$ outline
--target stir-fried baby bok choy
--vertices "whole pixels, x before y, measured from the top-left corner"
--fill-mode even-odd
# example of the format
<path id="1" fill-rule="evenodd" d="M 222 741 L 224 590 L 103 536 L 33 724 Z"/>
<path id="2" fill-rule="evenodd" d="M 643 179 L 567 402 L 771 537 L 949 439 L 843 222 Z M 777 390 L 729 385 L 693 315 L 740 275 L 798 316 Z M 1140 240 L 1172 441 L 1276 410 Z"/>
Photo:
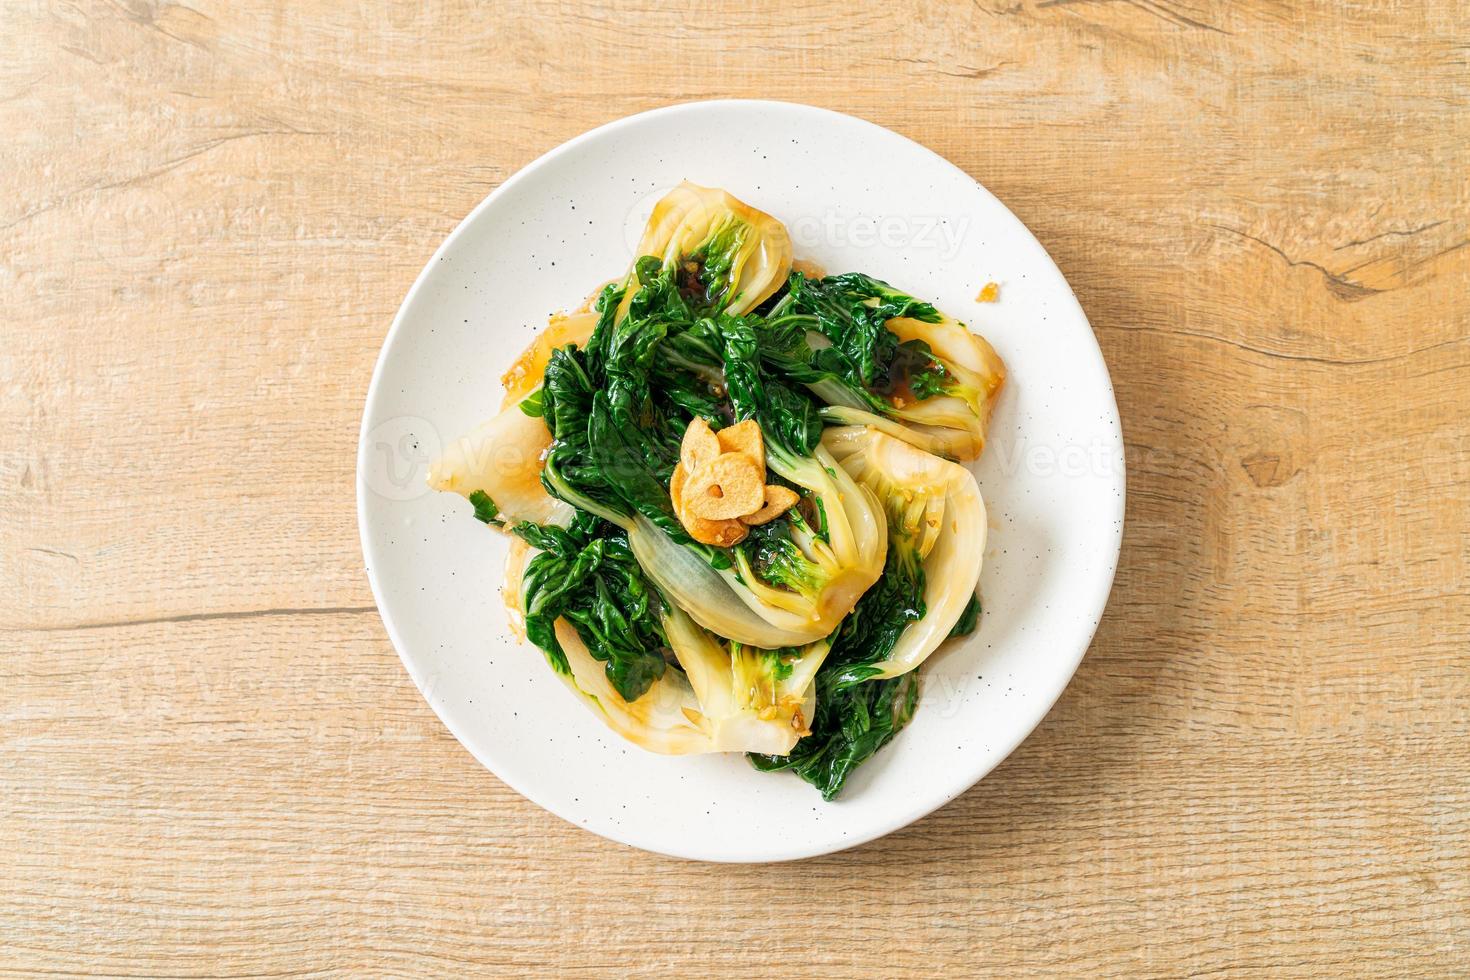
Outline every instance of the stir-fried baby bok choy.
<path id="1" fill-rule="evenodd" d="M 580 519 L 568 533 L 522 525 L 515 531 L 525 539 L 513 545 L 505 586 L 508 604 L 530 639 L 543 649 L 556 672 L 615 732 L 646 749 L 665 754 L 724 752 L 787 753 L 810 728 L 813 678 L 831 644 L 825 639 L 804 648 L 765 650 L 732 643 L 703 630 L 677 607 L 662 601 L 641 574 L 617 536 L 588 540 L 586 530 L 596 526 Z"/>
<path id="2" fill-rule="evenodd" d="M 988 343 L 930 305 L 871 277 L 855 273 L 813 279 L 794 272 L 784 294 L 763 323 L 762 354 L 780 373 L 806 386 L 827 405 L 822 414 L 832 424 L 869 424 L 932 453 L 961 460 L 975 459 L 983 449 L 985 428 L 1004 377 L 1004 366 Z"/>
<path id="3" fill-rule="evenodd" d="M 638 246 L 638 255 L 656 257 L 662 270 L 673 275 L 680 292 L 697 315 L 718 312 L 744 314 L 756 308 L 783 286 L 792 266 L 792 247 L 788 231 L 780 221 L 747 205 L 722 190 L 705 188 L 685 181 L 657 202 Z"/>
<path id="4" fill-rule="evenodd" d="M 961 618 L 970 610 L 980 574 L 987 537 L 987 515 L 975 478 L 968 470 L 869 427 L 841 427 L 828 429 L 822 440 L 846 471 L 876 494 L 887 510 L 891 570 L 915 585 L 923 616 L 905 628 L 883 658 L 872 665 L 878 677 L 893 677 L 915 669 L 948 638 Z"/>
<path id="5" fill-rule="evenodd" d="M 695 320 L 669 271 L 650 258 L 638 262 L 639 293 L 624 304 L 621 287 L 609 287 L 598 304 L 603 315 L 585 350 L 560 349 L 548 361 L 540 409 L 554 440 L 545 457 L 544 482 L 553 495 L 626 530 L 630 547 L 652 581 L 699 624 L 732 641 L 765 648 L 801 646 L 826 638 L 881 572 L 885 540 L 884 517 L 874 498 L 843 472 L 820 445 L 821 423 L 811 402 L 764 378 L 751 331 L 741 319 L 723 313 L 712 329 L 709 318 Z M 764 536 L 774 542 L 792 573 L 786 580 L 769 580 L 744 551 L 710 546 L 694 540 L 676 513 L 669 488 L 692 409 L 709 411 L 707 422 L 723 428 L 731 416 L 755 419 L 766 434 L 763 465 L 795 486 L 821 521 L 817 529 L 800 517 L 785 519 Z M 679 334 L 720 336 L 720 347 L 701 353 L 677 342 Z M 718 388 L 710 388 L 715 371 L 722 380 Z M 702 371 L 686 366 L 702 357 Z"/>
<path id="6" fill-rule="evenodd" d="M 746 752 L 758 769 L 791 769 L 832 799 L 852 772 L 903 729 L 918 704 L 917 667 L 949 637 L 975 628 L 975 594 L 986 530 L 984 505 L 971 473 L 946 459 L 976 456 L 1004 369 L 989 345 L 927 303 L 860 273 L 814 278 L 792 270 L 791 242 L 782 223 L 720 191 L 683 183 L 656 205 L 631 270 L 602 289 L 589 310 L 558 316 L 506 373 L 504 411 L 449 447 L 429 471 L 432 486 L 466 495 L 480 521 L 515 535 L 505 591 L 515 619 L 557 672 L 612 729 L 645 748 L 662 753 Z"/>
<path id="7" fill-rule="evenodd" d="M 851 772 L 890 740 L 912 717 L 918 692 L 916 668 L 950 636 L 971 631 L 978 611 L 975 595 L 986 539 L 986 512 L 971 472 L 866 425 L 827 429 L 822 442 L 856 481 L 876 494 L 886 510 L 889 541 L 886 567 L 878 584 L 868 591 L 834 637 L 833 649 L 817 678 L 817 708 L 810 735 L 785 756 L 752 755 L 752 763 L 762 770 L 791 769 L 830 799 L 840 791 Z"/>
<path id="8" fill-rule="evenodd" d="M 649 569 L 668 569 L 669 575 L 654 574 L 669 595 L 705 627 L 741 643 L 764 647 L 801 645 L 828 636 L 881 572 L 886 543 L 883 513 L 874 496 L 849 478 L 821 444 L 821 423 L 810 401 L 764 375 L 751 326 L 740 318 L 725 316 L 716 324 L 724 346 L 719 350 L 731 412 L 736 418 L 755 420 L 764 436 L 764 462 L 771 471 L 797 492 L 804 505 L 765 525 L 714 561 L 701 565 L 675 553 L 674 538 L 650 535 L 635 542 L 635 549 Z M 730 602 L 732 596 L 766 625 L 750 623 L 748 614 Z"/>
<path id="9" fill-rule="evenodd" d="M 556 350 L 566 345 L 585 344 L 598 321 L 595 313 L 553 316 L 549 324 L 501 377 L 506 392 L 501 413 L 451 443 L 441 457 L 430 465 L 428 484 L 436 490 L 458 493 L 468 498 L 481 493 L 494 503 L 501 523 L 525 521 L 543 525 L 567 526 L 576 512 L 572 506 L 548 493 L 542 483 L 543 458 L 553 439 L 540 416 L 540 387 L 547 363 Z"/>

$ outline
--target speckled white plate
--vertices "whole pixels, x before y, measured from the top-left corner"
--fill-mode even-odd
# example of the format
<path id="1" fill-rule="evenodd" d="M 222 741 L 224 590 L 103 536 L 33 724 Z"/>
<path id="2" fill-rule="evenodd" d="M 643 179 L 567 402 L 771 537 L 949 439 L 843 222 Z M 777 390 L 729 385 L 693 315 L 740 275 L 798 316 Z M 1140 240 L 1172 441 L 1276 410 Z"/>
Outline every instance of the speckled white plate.
<path id="1" fill-rule="evenodd" d="M 1120 550 L 1124 499 L 1123 441 L 1108 374 L 1087 320 L 1058 269 L 1028 230 L 973 178 L 918 144 L 868 122 L 825 110 L 775 102 L 723 101 L 678 105 L 619 120 L 568 142 L 523 169 L 481 203 L 444 242 L 415 282 L 390 329 L 372 380 L 362 426 L 358 472 L 359 521 L 367 569 L 388 633 L 424 696 L 458 739 L 499 778 L 554 814 L 613 840 L 670 855 L 718 861 L 768 861 L 805 857 L 860 844 L 903 826 L 958 796 L 998 764 L 1041 720 L 1072 676 L 1102 615 Z M 832 271 L 862 270 L 928 299 L 986 336 L 1005 360 L 1009 376 L 992 423 L 990 444 L 976 469 L 992 525 L 981 584 L 984 612 L 975 635 L 938 653 L 923 668 L 922 702 L 910 726 L 851 778 L 840 800 L 825 804 L 811 787 L 790 774 L 758 774 L 739 756 L 663 757 L 623 742 L 565 688 L 535 649 L 512 638 L 499 592 L 507 541 L 474 521 L 464 500 L 424 489 L 425 468 L 443 444 L 498 411 L 500 376 L 553 310 L 570 307 L 628 265 L 637 235 L 656 197 L 682 179 L 722 188 L 787 222 L 798 254 Z M 980 304 L 976 294 L 990 280 L 999 284 L 999 302 Z"/>

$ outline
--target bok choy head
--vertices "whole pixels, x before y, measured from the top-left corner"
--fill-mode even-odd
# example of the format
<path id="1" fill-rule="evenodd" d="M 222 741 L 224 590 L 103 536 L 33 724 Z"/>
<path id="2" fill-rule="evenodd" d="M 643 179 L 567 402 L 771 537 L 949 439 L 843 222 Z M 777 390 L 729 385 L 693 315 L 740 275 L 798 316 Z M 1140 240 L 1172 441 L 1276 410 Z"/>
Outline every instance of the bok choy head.
<path id="1" fill-rule="evenodd" d="M 673 189 L 655 205 L 638 247 L 638 256 L 655 256 L 662 270 L 674 275 L 680 292 L 696 313 L 745 313 L 753 310 L 782 286 L 791 270 L 792 246 L 785 226 L 774 218 L 747 205 L 722 190 L 706 188 L 686 182 Z M 635 270 L 635 278 L 642 278 L 642 270 Z"/>
<path id="2" fill-rule="evenodd" d="M 788 290 L 762 325 L 762 356 L 785 377 L 805 385 L 828 405 L 822 414 L 829 423 L 871 424 L 924 450 L 956 459 L 974 459 L 981 452 L 993 402 L 1004 380 L 1004 367 L 989 344 L 931 306 L 874 278 L 855 273 L 812 279 L 793 273 Z"/>
<path id="3" fill-rule="evenodd" d="M 541 645 L 556 672 L 614 731 L 646 749 L 667 754 L 743 752 L 784 755 L 807 733 L 815 709 L 812 695 L 814 678 L 831 645 L 825 639 L 803 648 L 769 651 L 742 646 L 704 631 L 676 607 L 662 602 L 650 591 L 626 602 L 611 594 L 599 600 L 606 608 L 589 615 L 586 610 L 599 604 L 564 600 L 558 580 L 572 572 L 561 555 L 523 547 L 513 551 L 507 578 L 507 598 L 522 618 L 529 638 Z M 634 698 L 615 670 L 616 647 L 630 647 L 636 640 L 645 644 L 647 657 L 658 656 L 659 668 L 639 673 L 646 682 Z M 604 628 L 620 621 L 630 628 L 625 641 Z M 556 549 L 566 543 L 556 538 L 537 538 L 534 532 L 528 538 Z M 663 651 L 671 653 L 674 662 L 665 665 Z"/>
<path id="4" fill-rule="evenodd" d="M 751 647 L 708 633 L 676 607 L 671 607 L 663 624 L 679 664 L 693 690 L 699 706 L 695 720 L 708 733 L 713 751 L 738 751 L 786 754 L 808 731 L 814 710 L 812 687 L 817 672 L 831 647 L 825 638 L 803 647 L 772 650 Z"/>
<path id="5" fill-rule="evenodd" d="M 494 504 L 496 523 L 534 522 L 538 524 L 564 526 L 572 520 L 576 510 L 565 501 L 549 494 L 542 485 L 543 456 L 553 443 L 551 435 L 542 419 L 522 411 L 523 402 L 511 405 L 464 436 L 449 443 L 441 457 L 429 464 L 428 483 L 433 489 L 460 494 L 477 503 L 481 498 Z"/>
<path id="6" fill-rule="evenodd" d="M 543 401 L 540 388 L 548 362 L 558 348 L 587 342 L 598 319 L 594 313 L 554 315 L 548 324 L 502 376 L 505 393 L 501 413 L 451 443 L 441 457 L 431 463 L 427 481 L 433 489 L 461 494 L 476 503 L 477 515 L 483 519 L 486 506 L 494 507 L 494 519 L 486 523 L 509 524 L 526 521 L 542 525 L 566 526 L 574 516 L 573 506 L 547 493 L 542 484 L 543 458 L 553 439 L 541 416 Z"/>
<path id="7" fill-rule="evenodd" d="M 947 637 L 971 632 L 980 609 L 975 594 L 985 540 L 985 512 L 972 476 L 964 469 L 868 427 L 829 428 L 822 439 L 846 472 L 880 498 L 886 512 L 890 544 L 882 577 L 863 597 L 832 638 L 833 645 L 816 678 L 816 710 L 811 723 L 812 732 L 785 755 L 751 754 L 751 764 L 765 771 L 789 769 L 814 786 L 829 800 L 838 794 L 853 771 L 891 740 L 913 715 L 918 698 L 918 667 Z"/>
<path id="8" fill-rule="evenodd" d="M 972 614 L 987 535 L 986 511 L 974 476 L 962 466 L 935 456 L 870 427 L 840 427 L 827 430 L 822 440 L 845 471 L 880 498 L 888 516 L 889 558 L 884 584 L 904 583 L 915 595 L 916 620 L 905 626 L 883 658 L 872 663 L 872 676 L 893 677 L 913 670 L 955 631 L 962 618 Z"/>

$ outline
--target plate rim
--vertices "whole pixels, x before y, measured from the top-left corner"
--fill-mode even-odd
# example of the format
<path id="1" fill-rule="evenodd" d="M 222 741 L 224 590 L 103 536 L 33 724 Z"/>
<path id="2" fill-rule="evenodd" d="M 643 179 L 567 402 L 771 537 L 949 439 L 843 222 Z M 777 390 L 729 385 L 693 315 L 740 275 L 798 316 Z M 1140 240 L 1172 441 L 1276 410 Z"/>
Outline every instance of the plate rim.
<path id="1" fill-rule="evenodd" d="M 676 102 L 617 118 L 572 137 L 527 162 L 476 204 L 433 251 L 405 294 L 382 341 L 367 390 L 359 429 L 356 468 L 356 516 L 364 565 L 379 617 L 403 667 L 434 714 L 465 750 L 494 777 L 543 810 L 572 826 L 623 846 L 679 859 L 717 863 L 777 863 L 838 853 L 867 844 L 918 821 L 962 796 L 998 768 L 1040 726 L 1072 681 L 1093 642 L 1111 596 L 1121 555 L 1127 496 L 1127 470 L 1123 427 L 1111 375 L 1091 324 L 1065 275 L 1032 230 L 980 181 L 935 150 L 899 132 L 850 113 L 794 101 L 732 98 Z M 435 266 L 481 214 L 544 165 L 601 136 L 649 118 L 704 111 L 714 107 L 761 108 L 808 113 L 859 125 L 887 138 L 895 138 L 911 145 L 967 182 L 1001 208 L 1037 246 L 1065 288 L 1065 295 L 1084 325 L 1106 385 L 1106 405 L 1114 431 L 1118 461 L 1113 540 L 1106 575 L 1098 577 L 1099 587 L 1087 607 L 1092 627 L 1064 670 L 1057 670 L 1054 690 L 1036 692 L 1045 706 L 1030 723 L 1016 729 L 1015 737 L 998 741 L 1005 747 L 958 789 L 912 806 L 894 808 L 896 814 L 858 833 L 827 843 L 786 848 L 772 846 L 769 853 L 759 857 L 742 854 L 713 855 L 684 848 L 631 843 L 601 828 L 577 822 L 546 803 L 518 779 L 508 778 L 477 751 L 427 691 L 405 650 L 402 638 L 385 606 L 368 531 L 368 441 L 389 351 L 404 326 L 405 314 L 427 282 Z"/>

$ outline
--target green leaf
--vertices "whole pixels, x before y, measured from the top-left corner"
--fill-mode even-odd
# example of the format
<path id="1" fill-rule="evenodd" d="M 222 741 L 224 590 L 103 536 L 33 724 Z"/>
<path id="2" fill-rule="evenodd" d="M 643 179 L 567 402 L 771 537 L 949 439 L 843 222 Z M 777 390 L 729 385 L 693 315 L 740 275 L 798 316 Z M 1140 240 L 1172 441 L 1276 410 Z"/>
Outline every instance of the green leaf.
<path id="1" fill-rule="evenodd" d="M 723 354 L 727 389 L 736 421 L 754 418 L 759 424 L 768 447 L 774 447 L 792 457 L 809 457 L 821 438 L 822 424 L 815 401 L 804 392 L 798 392 L 765 371 L 761 362 L 760 350 L 752 323 L 742 318 L 727 315 L 720 318 L 719 325 L 724 338 Z"/>
<path id="2" fill-rule="evenodd" d="M 978 594 L 972 596 L 949 634 L 951 638 L 966 636 L 972 633 L 978 624 L 978 620 L 981 614 L 981 604 Z"/>
<path id="3" fill-rule="evenodd" d="M 790 756 L 748 755 L 751 765 L 762 771 L 791 770 L 818 789 L 825 800 L 830 801 L 839 794 L 852 772 L 889 742 L 910 720 L 917 705 L 918 675 L 912 672 L 891 679 L 865 684 L 819 700 L 812 734 L 800 740 Z"/>
<path id="4" fill-rule="evenodd" d="M 902 342 L 886 327 L 886 320 L 901 316 L 933 323 L 943 318 L 934 307 L 869 276 L 851 273 L 814 280 L 793 272 L 787 298 L 777 305 L 781 315 L 769 318 L 760 328 L 761 356 L 783 377 L 808 386 L 827 403 L 893 417 L 898 404 L 951 393 L 956 383 L 925 341 Z"/>
<path id="5" fill-rule="evenodd" d="M 564 674 L 571 670 L 555 631 L 556 619 L 565 618 L 576 630 L 594 658 L 604 663 L 607 678 L 625 701 L 636 701 L 662 676 L 667 666 L 662 651 L 668 646 L 659 615 L 660 599 L 645 578 L 621 532 L 611 531 L 592 515 L 580 514 L 567 529 L 521 523 L 512 530 L 541 551 L 528 562 L 521 586 L 528 638 L 542 649 L 553 667 Z"/>
<path id="6" fill-rule="evenodd" d="M 523 399 L 519 404 L 520 410 L 526 415 L 532 417 L 542 417 L 544 413 L 543 406 L 543 388 L 537 388 Z"/>
<path id="7" fill-rule="evenodd" d="M 884 746 L 907 724 L 917 704 L 918 682 L 916 671 L 888 679 L 874 679 L 880 669 L 875 665 L 886 659 L 906 626 L 924 616 L 923 575 L 917 563 L 896 554 L 899 549 L 891 547 L 883 576 L 864 596 L 834 634 L 833 649 L 816 676 L 817 704 L 809 735 L 801 739 L 787 757 L 748 755 L 753 766 L 764 771 L 790 770 L 819 790 L 827 801 L 837 797 L 851 773 Z"/>
<path id="8" fill-rule="evenodd" d="M 613 400 L 619 396 L 616 389 L 612 395 L 599 391 L 594 397 L 588 432 L 590 454 L 602 480 L 628 505 L 671 534 L 683 536 L 684 531 L 674 514 L 667 487 L 673 464 L 666 449 L 653 439 L 647 431 L 639 428 L 639 421 L 624 399 Z"/>
<path id="9" fill-rule="evenodd" d="M 470 493 L 468 499 L 473 505 L 475 518 L 488 525 L 498 525 L 502 523 L 499 518 L 499 508 L 484 490 L 475 490 Z"/>

